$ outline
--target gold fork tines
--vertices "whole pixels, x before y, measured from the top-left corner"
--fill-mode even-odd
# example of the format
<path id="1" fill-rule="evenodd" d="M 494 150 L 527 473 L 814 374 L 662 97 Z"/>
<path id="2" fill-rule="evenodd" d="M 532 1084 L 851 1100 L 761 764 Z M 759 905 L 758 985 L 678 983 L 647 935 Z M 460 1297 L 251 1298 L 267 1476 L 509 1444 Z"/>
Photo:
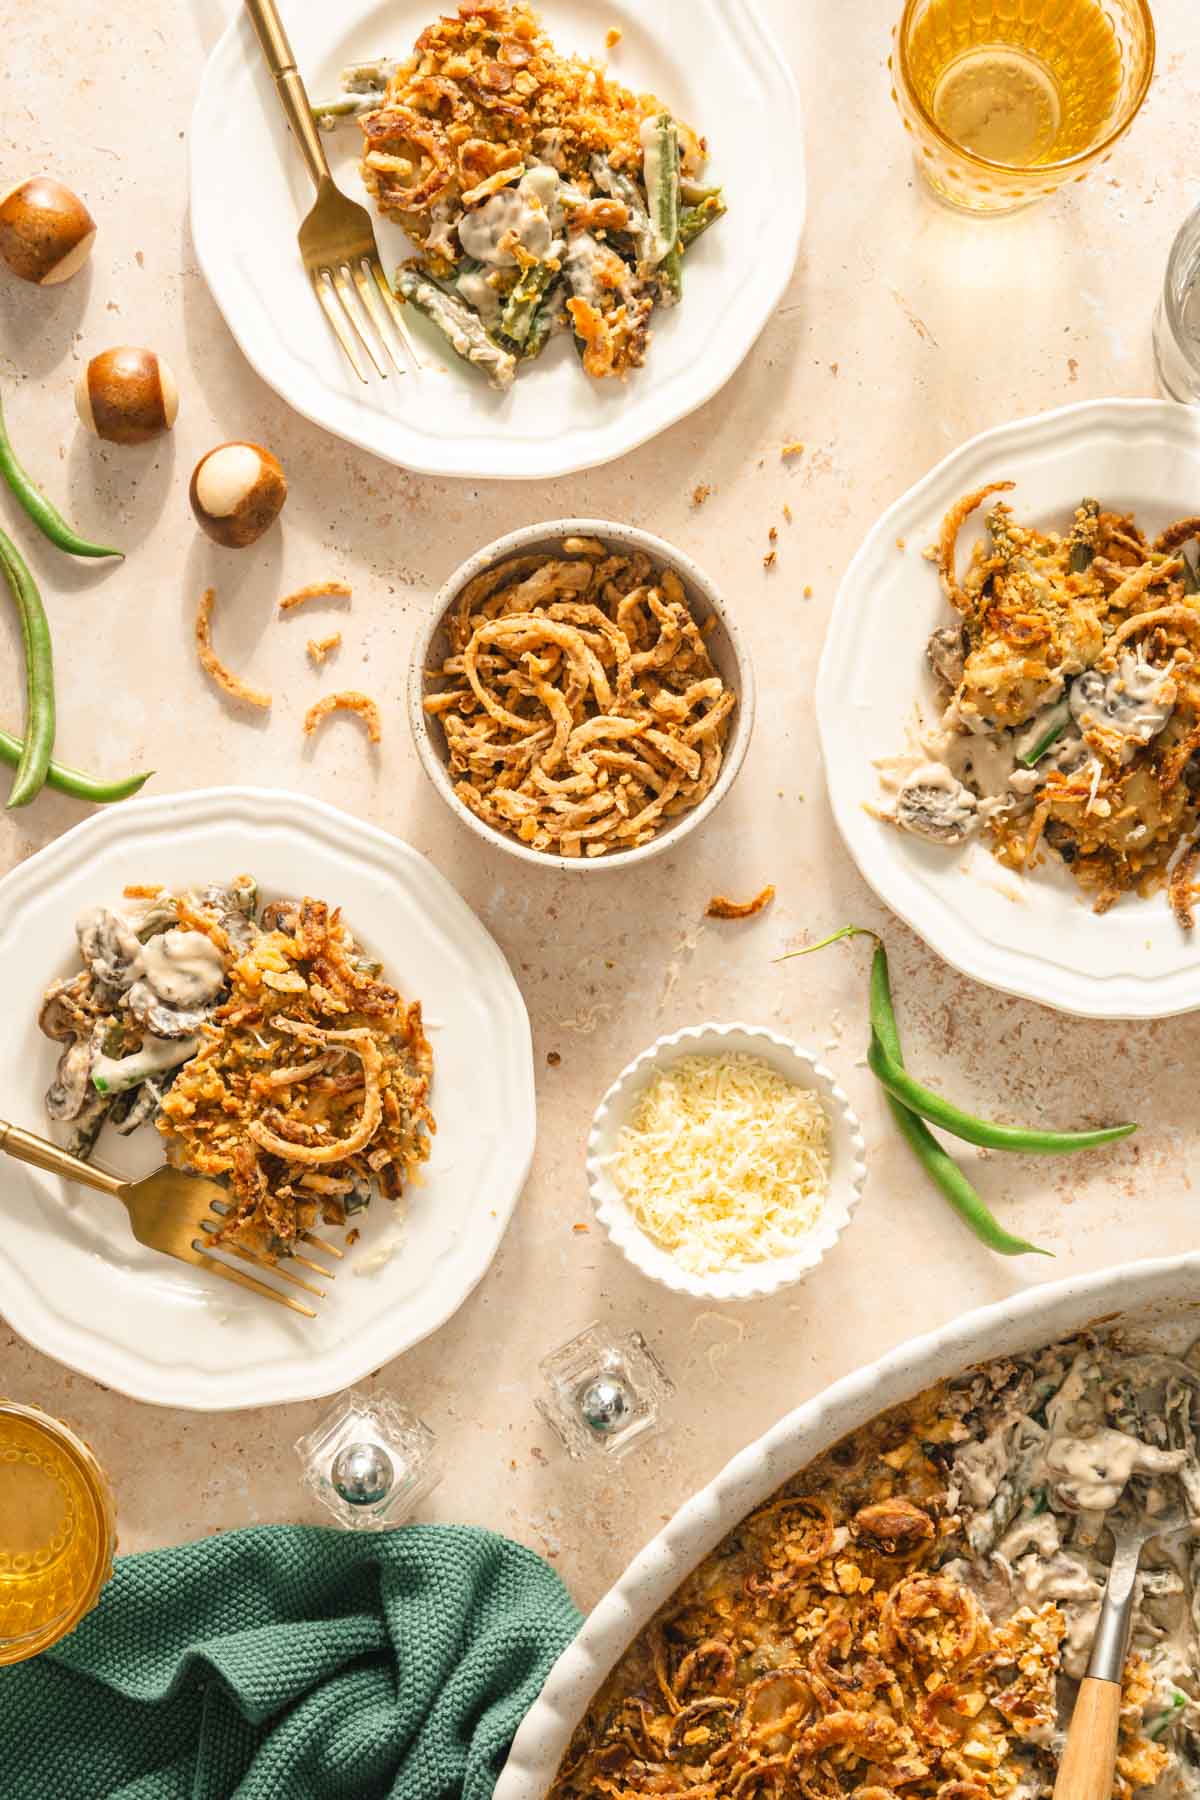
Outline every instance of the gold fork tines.
<path id="1" fill-rule="evenodd" d="M 365 383 L 370 379 L 360 351 L 364 352 L 380 377 L 388 375 L 379 347 L 397 373 L 406 373 L 391 340 L 394 331 L 415 370 L 421 366 L 400 307 L 391 290 L 381 264 L 371 217 L 365 208 L 347 197 L 334 183 L 304 85 L 274 0 L 246 0 L 246 5 L 283 108 L 317 191 L 316 201 L 300 227 L 298 239 L 301 256 L 317 300 L 356 375 Z"/>
<path id="2" fill-rule="evenodd" d="M 119 1199 L 126 1209 L 135 1239 L 147 1247 L 198 1268 L 312 1319 L 317 1315 L 306 1303 L 222 1260 L 216 1252 L 229 1253 L 322 1299 L 324 1290 L 238 1247 L 210 1241 L 219 1224 L 208 1215 L 228 1207 L 226 1191 L 213 1181 L 167 1166 L 134 1183 L 77 1159 L 52 1142 L 0 1120 L 0 1151 L 28 1164 Z M 307 1266 L 331 1280 L 332 1272 L 308 1260 Z M 338 1256 L 334 1246 L 321 1245 Z"/>

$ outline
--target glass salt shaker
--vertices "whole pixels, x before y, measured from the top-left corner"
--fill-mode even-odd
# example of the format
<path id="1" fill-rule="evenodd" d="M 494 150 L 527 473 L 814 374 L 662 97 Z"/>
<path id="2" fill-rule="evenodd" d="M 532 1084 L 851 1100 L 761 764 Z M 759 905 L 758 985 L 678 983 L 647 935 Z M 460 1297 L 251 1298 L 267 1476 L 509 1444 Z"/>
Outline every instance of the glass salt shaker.
<path id="1" fill-rule="evenodd" d="M 639 1330 L 620 1336 L 608 1333 L 595 1322 L 544 1358 L 539 1365 L 549 1392 L 535 1404 L 574 1460 L 595 1453 L 618 1458 L 652 1433 L 663 1428 L 662 1405 L 674 1391 L 673 1383 Z"/>
<path id="2" fill-rule="evenodd" d="M 302 1483 L 315 1493 L 343 1527 L 353 1530 L 394 1528 L 405 1523 L 415 1509 L 440 1481 L 442 1472 L 435 1462 L 435 1434 L 409 1409 L 386 1396 L 368 1396 L 360 1390 L 348 1390 L 295 1447 L 303 1465 Z"/>
<path id="3" fill-rule="evenodd" d="M 1154 321 L 1153 338 L 1156 369 L 1160 386 L 1168 397 L 1187 404 L 1200 404 L 1200 205 L 1185 220 L 1176 237 L 1169 254 L 1164 281 Z"/>

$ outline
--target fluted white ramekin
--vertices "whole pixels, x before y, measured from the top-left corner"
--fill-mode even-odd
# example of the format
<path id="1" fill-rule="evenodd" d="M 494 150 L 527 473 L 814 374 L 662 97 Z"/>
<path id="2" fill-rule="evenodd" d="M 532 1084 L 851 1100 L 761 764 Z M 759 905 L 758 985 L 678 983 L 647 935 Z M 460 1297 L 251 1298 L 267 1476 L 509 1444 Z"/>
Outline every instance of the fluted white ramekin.
<path id="1" fill-rule="evenodd" d="M 663 1036 L 627 1066 L 606 1093 L 595 1114 L 587 1146 L 587 1182 L 596 1217 L 617 1249 L 644 1275 L 677 1292 L 713 1302 L 768 1297 L 797 1282 L 812 1271 L 836 1242 L 860 1197 L 866 1176 L 865 1143 L 859 1122 L 834 1075 L 811 1053 L 769 1029 L 738 1023 L 706 1023 Z M 818 1093 L 829 1119 L 831 1164 L 829 1188 L 819 1216 L 802 1245 L 792 1254 L 705 1276 L 690 1272 L 639 1227 L 621 1196 L 608 1166 L 622 1128 L 627 1124 L 642 1092 L 658 1073 L 684 1056 L 722 1051 L 741 1052 L 763 1059 L 788 1080 Z"/>

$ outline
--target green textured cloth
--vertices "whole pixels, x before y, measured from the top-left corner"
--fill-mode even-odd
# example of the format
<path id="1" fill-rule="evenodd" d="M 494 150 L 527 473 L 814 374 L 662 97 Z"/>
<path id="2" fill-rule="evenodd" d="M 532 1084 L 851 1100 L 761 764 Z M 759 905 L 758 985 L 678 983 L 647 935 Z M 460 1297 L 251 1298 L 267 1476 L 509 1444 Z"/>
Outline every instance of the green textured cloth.
<path id="1" fill-rule="evenodd" d="M 469 1527 L 416 1525 L 392 1532 L 354 1533 L 293 1525 L 233 1531 L 195 1544 L 121 1558 L 97 1608 L 66 1641 L 37 1659 L 0 1670 L 0 1792 L 5 1800 L 459 1800 L 488 1800 L 515 1730 L 556 1657 L 578 1629 L 579 1616 L 558 1576 L 532 1552 L 499 1536 Z"/>

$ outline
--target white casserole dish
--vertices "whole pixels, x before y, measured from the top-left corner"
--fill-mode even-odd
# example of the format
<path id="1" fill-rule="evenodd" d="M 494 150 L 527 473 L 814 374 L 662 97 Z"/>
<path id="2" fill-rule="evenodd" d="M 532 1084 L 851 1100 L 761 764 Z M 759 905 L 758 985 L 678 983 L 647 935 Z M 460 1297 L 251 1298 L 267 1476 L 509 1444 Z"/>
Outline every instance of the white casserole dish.
<path id="1" fill-rule="evenodd" d="M 949 1325 L 903 1345 L 870 1366 L 847 1377 L 791 1413 L 727 1464 L 712 1483 L 683 1505 L 667 1526 L 651 1540 L 593 1612 L 550 1672 L 540 1697 L 521 1724 L 493 1800 L 541 1800 L 554 1776 L 571 1734 L 591 1699 L 630 1642 L 691 1571 L 743 1517 L 838 1440 L 888 1408 L 984 1359 L 1034 1348 L 1098 1321 L 1122 1317 L 1146 1324 L 1194 1309 L 1200 1317 L 1200 1253 L 1070 1278 L 968 1313 Z"/>

